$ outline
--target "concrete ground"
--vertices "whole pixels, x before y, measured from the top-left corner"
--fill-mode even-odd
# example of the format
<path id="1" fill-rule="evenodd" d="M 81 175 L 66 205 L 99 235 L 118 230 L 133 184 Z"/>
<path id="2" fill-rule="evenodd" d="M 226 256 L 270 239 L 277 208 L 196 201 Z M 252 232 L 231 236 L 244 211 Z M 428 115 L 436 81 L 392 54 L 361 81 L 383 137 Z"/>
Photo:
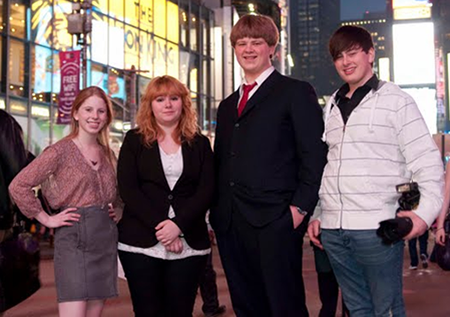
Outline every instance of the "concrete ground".
<path id="1" fill-rule="evenodd" d="M 408 270 L 409 260 L 408 252 L 405 250 L 404 279 L 404 294 L 408 317 L 450 317 L 450 272 L 443 272 L 436 264 L 430 263 L 429 269 Z M 42 286 L 40 290 L 24 302 L 9 310 L 3 317 L 54 317 L 58 316 L 57 312 L 56 295 L 53 271 L 53 262 L 51 258 L 52 251 L 45 243 L 42 248 L 41 275 Z M 305 282 L 308 308 L 311 316 L 317 316 L 320 308 L 312 248 L 308 246 L 310 241 L 305 237 L 304 256 L 304 278 Z M 103 316 L 108 317 L 122 317 L 133 316 L 131 302 L 126 282 L 119 279 L 119 287 L 120 297 L 107 301 Z M 214 249 L 214 262 L 218 277 L 219 299 L 221 304 L 227 305 L 227 313 L 221 316 L 228 317 L 234 316 L 223 270 L 221 266 L 217 250 Z M 193 316 L 198 317 L 203 316 L 201 309 L 201 300 L 198 295 Z"/>

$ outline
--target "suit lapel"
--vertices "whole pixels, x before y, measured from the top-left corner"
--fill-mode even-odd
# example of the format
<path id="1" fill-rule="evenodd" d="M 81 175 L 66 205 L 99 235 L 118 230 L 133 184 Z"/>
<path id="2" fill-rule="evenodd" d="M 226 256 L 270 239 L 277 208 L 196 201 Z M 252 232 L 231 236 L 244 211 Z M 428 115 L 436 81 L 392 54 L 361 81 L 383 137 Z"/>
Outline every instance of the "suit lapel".
<path id="1" fill-rule="evenodd" d="M 270 76 L 265 80 L 255 93 L 248 101 L 239 119 L 243 117 L 255 107 L 259 103 L 266 98 L 266 96 L 270 94 L 279 82 L 281 78 L 281 74 L 278 71 L 274 70 Z M 236 113 L 237 115 L 237 108 Z"/>
<path id="2" fill-rule="evenodd" d="M 239 92 L 239 88 L 238 90 L 234 92 L 231 96 L 230 101 L 229 101 L 232 114 L 233 122 L 235 122 L 238 118 L 238 110 Z"/>

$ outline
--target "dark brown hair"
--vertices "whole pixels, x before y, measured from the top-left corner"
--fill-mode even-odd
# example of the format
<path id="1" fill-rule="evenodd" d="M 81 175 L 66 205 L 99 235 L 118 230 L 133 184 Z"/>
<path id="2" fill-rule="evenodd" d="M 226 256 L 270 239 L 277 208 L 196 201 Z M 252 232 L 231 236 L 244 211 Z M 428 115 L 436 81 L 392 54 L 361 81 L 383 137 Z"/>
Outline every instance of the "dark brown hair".
<path id="1" fill-rule="evenodd" d="M 353 48 L 361 48 L 366 54 L 372 48 L 374 48 L 373 40 L 369 32 L 365 29 L 361 27 L 357 26 L 350 25 L 346 25 L 341 27 L 335 31 L 329 41 L 329 52 L 334 62 L 342 52 L 349 50 Z"/>
<path id="2" fill-rule="evenodd" d="M 279 32 L 277 27 L 274 22 L 270 17 L 261 15 L 245 15 L 239 19 L 237 23 L 233 27 L 230 36 L 230 40 L 233 48 L 235 47 L 237 40 L 247 37 L 250 38 L 263 38 L 270 47 L 277 45 L 279 40 Z"/>

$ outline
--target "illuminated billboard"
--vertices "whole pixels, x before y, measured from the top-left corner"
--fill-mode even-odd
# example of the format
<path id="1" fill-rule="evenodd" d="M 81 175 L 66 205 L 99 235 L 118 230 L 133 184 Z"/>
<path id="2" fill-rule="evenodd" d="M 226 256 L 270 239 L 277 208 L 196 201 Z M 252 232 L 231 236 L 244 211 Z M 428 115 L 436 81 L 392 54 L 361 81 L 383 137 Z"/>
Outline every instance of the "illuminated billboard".
<path id="1" fill-rule="evenodd" d="M 434 84 L 436 80 L 435 71 L 434 32 L 434 26 L 432 22 L 423 22 L 419 23 L 405 23 L 393 25 L 393 51 L 394 73 L 394 81 L 400 85 L 413 85 Z"/>
<path id="2" fill-rule="evenodd" d="M 429 0 L 393 0 L 392 3 L 394 20 L 398 20 L 417 19 L 431 18 L 431 5 Z"/>

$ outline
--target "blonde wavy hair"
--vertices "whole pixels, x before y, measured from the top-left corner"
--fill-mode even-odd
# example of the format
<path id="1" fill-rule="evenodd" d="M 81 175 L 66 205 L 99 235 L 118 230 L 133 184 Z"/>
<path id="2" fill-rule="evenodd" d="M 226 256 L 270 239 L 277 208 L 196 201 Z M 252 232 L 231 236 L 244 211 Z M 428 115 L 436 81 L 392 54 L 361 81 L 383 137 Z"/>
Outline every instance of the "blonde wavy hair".
<path id="1" fill-rule="evenodd" d="M 164 133 L 157 123 L 152 108 L 152 103 L 158 96 L 179 96 L 182 101 L 182 109 L 180 118 L 177 126 L 172 135 L 173 139 L 181 144 L 183 142 L 191 142 L 199 131 L 199 127 L 197 121 L 197 112 L 193 109 L 189 91 L 186 86 L 175 78 L 167 75 L 156 77 L 148 84 L 144 95 L 141 100 L 140 107 L 137 114 L 136 120 L 138 127 L 137 132 L 142 135 L 145 146 L 150 147 L 152 143 L 156 141 L 158 137 L 164 135 Z"/>
<path id="2" fill-rule="evenodd" d="M 78 136 L 79 130 L 79 123 L 74 117 L 76 113 L 88 98 L 94 96 L 98 97 L 104 101 L 106 106 L 107 114 L 107 120 L 105 124 L 98 134 L 97 139 L 98 143 L 101 145 L 110 164 L 115 167 L 116 163 L 116 159 L 110 147 L 109 142 L 109 126 L 113 119 L 113 113 L 111 101 L 104 91 L 100 88 L 95 86 L 91 86 L 81 90 L 74 101 L 72 105 L 71 114 L 71 129 L 70 133 L 65 138 L 72 139 Z"/>

